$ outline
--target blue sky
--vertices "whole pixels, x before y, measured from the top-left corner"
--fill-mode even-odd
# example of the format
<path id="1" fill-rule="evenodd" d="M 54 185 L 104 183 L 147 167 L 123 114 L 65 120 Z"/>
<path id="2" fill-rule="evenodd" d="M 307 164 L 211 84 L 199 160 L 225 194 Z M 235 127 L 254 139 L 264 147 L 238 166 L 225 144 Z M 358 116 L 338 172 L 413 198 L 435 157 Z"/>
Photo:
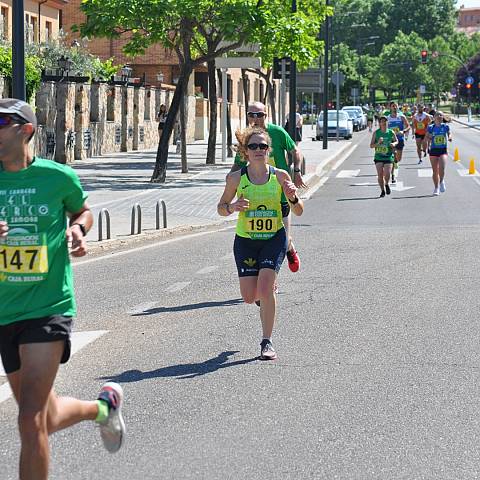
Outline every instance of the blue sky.
<path id="1" fill-rule="evenodd" d="M 480 7 L 480 0 L 457 0 L 457 5 L 460 7 L 462 4 L 466 8 Z"/>

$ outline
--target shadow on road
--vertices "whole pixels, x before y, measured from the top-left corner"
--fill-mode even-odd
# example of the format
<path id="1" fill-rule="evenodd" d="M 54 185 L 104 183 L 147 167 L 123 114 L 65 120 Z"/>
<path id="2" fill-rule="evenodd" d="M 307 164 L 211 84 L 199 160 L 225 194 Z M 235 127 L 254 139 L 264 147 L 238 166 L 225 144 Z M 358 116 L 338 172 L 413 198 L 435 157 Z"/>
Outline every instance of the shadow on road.
<path id="1" fill-rule="evenodd" d="M 431 194 L 427 195 L 425 195 L 409 196 L 397 197 L 393 197 L 391 198 L 395 200 L 404 199 L 414 199 L 427 198 L 431 198 L 434 196 Z"/>
<path id="2" fill-rule="evenodd" d="M 122 383 L 127 383 L 136 382 L 156 378 L 176 377 L 178 379 L 190 379 L 212 373 L 224 368 L 233 367 L 247 364 L 256 361 L 259 357 L 244 359 L 227 363 L 230 357 L 240 352 L 236 351 L 225 351 L 215 357 L 199 363 L 193 363 L 173 365 L 165 367 L 159 368 L 155 370 L 143 372 L 139 370 L 129 370 L 114 376 L 109 376 L 101 377 L 102 380 L 107 380 Z"/>
<path id="3" fill-rule="evenodd" d="M 240 298 L 236 299 L 221 301 L 203 302 L 194 304 L 182 305 L 170 307 L 156 307 L 149 309 L 142 311 L 144 312 L 136 313 L 132 314 L 132 316 L 136 316 L 153 315 L 163 313 L 178 312 L 194 310 L 205 308 L 233 306 L 243 304 L 243 299 Z"/>

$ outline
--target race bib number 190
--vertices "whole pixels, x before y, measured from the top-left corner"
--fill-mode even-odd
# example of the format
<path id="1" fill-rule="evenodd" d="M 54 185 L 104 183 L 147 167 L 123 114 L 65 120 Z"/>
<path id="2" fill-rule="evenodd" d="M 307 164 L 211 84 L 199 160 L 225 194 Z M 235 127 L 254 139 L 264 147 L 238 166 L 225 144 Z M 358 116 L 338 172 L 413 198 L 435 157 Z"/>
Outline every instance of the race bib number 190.
<path id="1" fill-rule="evenodd" d="M 277 224 L 278 214 L 276 210 L 248 210 L 245 212 L 246 228 L 247 232 L 252 239 L 266 240 L 274 236 L 278 229 Z"/>
<path id="2" fill-rule="evenodd" d="M 0 241 L 0 283 L 16 284 L 35 283 L 42 281 L 48 276 L 48 253 L 45 234 L 29 234 L 27 235 L 14 235 Z"/>

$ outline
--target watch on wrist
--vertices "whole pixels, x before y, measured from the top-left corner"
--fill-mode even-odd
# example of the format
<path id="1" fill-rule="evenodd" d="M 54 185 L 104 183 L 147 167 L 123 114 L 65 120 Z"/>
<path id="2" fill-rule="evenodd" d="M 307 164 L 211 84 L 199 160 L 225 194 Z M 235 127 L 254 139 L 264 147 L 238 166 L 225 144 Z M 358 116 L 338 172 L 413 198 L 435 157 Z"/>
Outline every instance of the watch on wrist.
<path id="1" fill-rule="evenodd" d="M 84 237 L 87 235 L 87 231 L 84 224 L 78 223 L 73 223 L 73 224 L 69 226 L 72 227 L 75 225 L 79 226 L 82 233 Z"/>
<path id="2" fill-rule="evenodd" d="M 294 168 L 294 172 L 296 173 L 300 173 L 301 171 L 302 170 L 298 168 Z"/>
<path id="3" fill-rule="evenodd" d="M 289 199 L 290 203 L 293 205 L 297 204 L 299 200 L 298 196 L 294 196 L 296 197 L 292 200 Z"/>

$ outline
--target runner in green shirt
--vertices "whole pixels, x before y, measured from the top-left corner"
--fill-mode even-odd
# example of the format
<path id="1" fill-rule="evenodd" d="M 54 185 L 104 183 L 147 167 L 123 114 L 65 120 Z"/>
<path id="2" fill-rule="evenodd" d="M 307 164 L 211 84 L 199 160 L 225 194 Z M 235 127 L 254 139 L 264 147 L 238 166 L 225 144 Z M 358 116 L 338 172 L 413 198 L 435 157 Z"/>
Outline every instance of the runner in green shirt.
<path id="1" fill-rule="evenodd" d="M 266 122 L 266 109 L 264 104 L 260 102 L 253 102 L 248 105 L 247 117 L 251 126 L 257 126 L 266 130 L 272 142 L 272 146 L 268 163 L 276 168 L 289 171 L 289 168 L 286 156 L 287 151 L 292 153 L 294 166 L 293 182 L 297 188 L 306 188 L 301 173 L 302 155 L 300 150 L 288 133 L 280 126 Z M 291 221 L 290 208 L 285 196 L 282 193 L 282 212 L 283 220 L 289 241 L 287 253 L 287 258 L 289 267 L 292 272 L 297 272 L 300 267 L 300 259 L 293 243 L 291 233 Z M 247 162 L 237 153 L 231 172 L 238 170 L 247 165 Z"/>
<path id="2" fill-rule="evenodd" d="M 387 128 L 387 117 L 382 115 L 379 119 L 380 128 L 373 133 L 370 145 L 371 148 L 375 148 L 375 153 L 374 160 L 377 171 L 377 175 L 378 181 L 381 191 L 380 197 L 382 198 L 391 193 L 389 185 L 390 178 L 394 161 L 394 149 L 398 142 L 397 138 L 393 130 Z"/>
<path id="3" fill-rule="evenodd" d="M 70 398 L 58 397 L 52 389 L 59 365 L 68 361 L 70 354 L 70 337 L 73 317 L 76 313 L 69 250 L 72 256 L 81 257 L 87 253 L 85 236 L 91 227 L 93 218 L 77 176 L 71 168 L 48 160 L 32 157 L 29 151 L 29 143 L 35 132 L 37 120 L 28 103 L 14 99 L 0 99 L 0 354 L 7 378 L 18 405 L 18 421 L 21 445 L 19 478 L 47 480 L 49 461 L 48 435 L 84 420 L 97 420 L 106 449 L 112 452 L 117 451 L 122 444 L 125 428 L 121 413 L 123 394 L 120 385 L 110 382 L 103 386 L 96 401 L 82 401 Z M 67 228 L 67 216 L 71 219 Z"/>

